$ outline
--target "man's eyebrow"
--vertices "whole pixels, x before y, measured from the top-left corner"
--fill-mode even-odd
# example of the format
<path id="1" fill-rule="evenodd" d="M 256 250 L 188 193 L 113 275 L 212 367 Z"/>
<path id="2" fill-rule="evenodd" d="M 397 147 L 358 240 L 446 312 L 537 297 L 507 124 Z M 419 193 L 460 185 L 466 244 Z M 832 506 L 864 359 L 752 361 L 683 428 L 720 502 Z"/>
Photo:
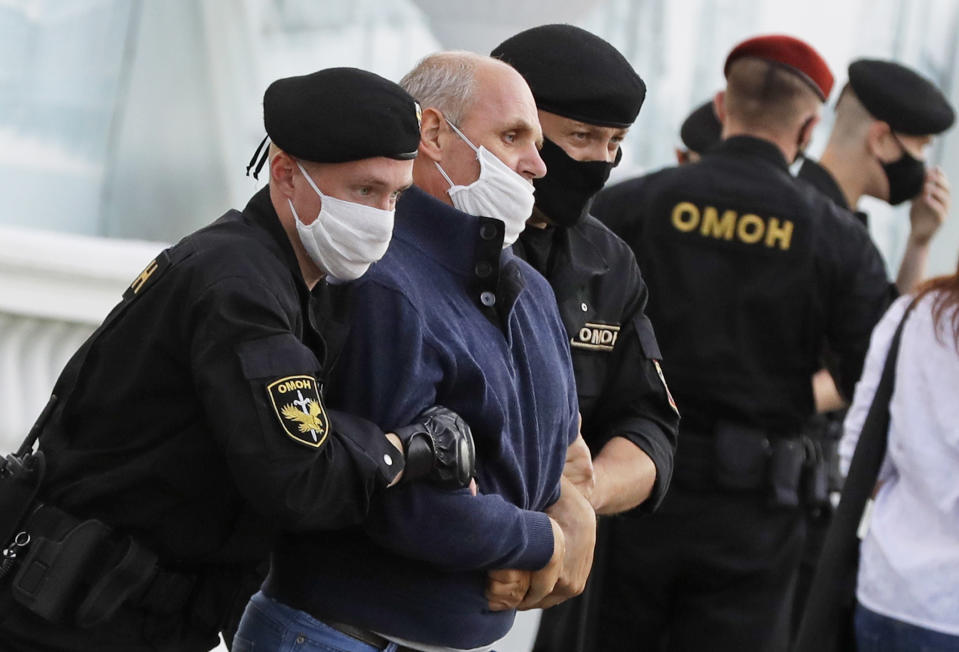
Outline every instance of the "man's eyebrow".
<path id="1" fill-rule="evenodd" d="M 534 124 L 524 119 L 518 119 L 501 129 L 504 132 L 514 131 L 520 133 L 530 133 L 535 135 L 535 142 L 538 149 L 542 147 L 543 143 L 543 138 L 542 131 L 538 124 Z"/>
<path id="2" fill-rule="evenodd" d="M 352 185 L 369 185 L 384 186 L 389 184 L 385 179 L 379 177 L 373 176 L 365 176 L 357 178 L 353 181 Z"/>

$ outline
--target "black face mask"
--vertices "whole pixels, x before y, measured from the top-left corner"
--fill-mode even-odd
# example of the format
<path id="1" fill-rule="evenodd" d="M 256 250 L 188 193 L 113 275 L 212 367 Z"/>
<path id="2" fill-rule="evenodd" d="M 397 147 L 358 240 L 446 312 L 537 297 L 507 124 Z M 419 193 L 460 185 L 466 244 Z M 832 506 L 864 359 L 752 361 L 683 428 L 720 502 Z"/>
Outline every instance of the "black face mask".
<path id="1" fill-rule="evenodd" d="M 914 198 L 921 192 L 925 181 L 926 171 L 924 162 L 913 157 L 905 148 L 894 133 L 893 136 L 903 151 L 903 155 L 898 159 L 890 163 L 880 162 L 888 181 L 889 189 L 889 197 L 888 202 L 892 205 L 897 205 Z"/>
<path id="2" fill-rule="evenodd" d="M 603 188 L 613 167 L 618 164 L 621 158 L 622 150 L 618 152 L 615 162 L 609 163 L 602 161 L 578 161 L 572 158 L 560 147 L 548 139 L 545 139 L 540 155 L 547 167 L 547 174 L 542 178 L 533 180 L 535 191 L 535 204 L 555 225 L 566 227 L 572 227 L 584 217 L 590 199 Z"/>

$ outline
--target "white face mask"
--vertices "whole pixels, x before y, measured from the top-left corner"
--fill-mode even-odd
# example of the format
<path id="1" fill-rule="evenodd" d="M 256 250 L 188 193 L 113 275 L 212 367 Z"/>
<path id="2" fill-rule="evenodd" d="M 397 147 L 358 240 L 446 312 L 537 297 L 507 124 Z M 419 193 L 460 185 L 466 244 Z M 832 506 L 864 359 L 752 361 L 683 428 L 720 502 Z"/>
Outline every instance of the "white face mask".
<path id="1" fill-rule="evenodd" d="M 323 194 L 298 160 L 297 165 L 312 188 L 322 200 L 321 209 L 316 220 L 307 226 L 301 221 L 291 201 L 287 199 L 296 221 L 297 233 L 311 260 L 334 281 L 352 281 L 362 276 L 372 263 L 380 259 L 386 252 L 391 238 L 395 211 L 381 209 L 339 199 Z"/>
<path id="2" fill-rule="evenodd" d="M 455 208 L 470 215 L 497 218 L 505 223 L 504 248 L 514 243 L 524 228 L 527 220 L 531 215 L 534 203 L 534 187 L 528 180 L 511 169 L 483 146 L 477 148 L 457 127 L 447 120 L 450 126 L 476 153 L 480 166 L 480 174 L 477 180 L 467 186 L 455 185 L 440 165 L 436 163 L 437 168 L 450 185 L 448 192 Z"/>

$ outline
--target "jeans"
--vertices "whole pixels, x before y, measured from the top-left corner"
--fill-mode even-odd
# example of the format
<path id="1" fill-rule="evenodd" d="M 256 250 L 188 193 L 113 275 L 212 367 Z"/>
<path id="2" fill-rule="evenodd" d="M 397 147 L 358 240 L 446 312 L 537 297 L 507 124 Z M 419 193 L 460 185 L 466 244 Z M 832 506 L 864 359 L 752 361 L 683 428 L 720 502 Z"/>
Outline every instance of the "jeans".
<path id="1" fill-rule="evenodd" d="M 334 629 L 303 612 L 283 604 L 265 595 L 261 591 L 253 595 L 245 610 L 233 643 L 232 652 L 379 652 L 380 648 L 372 646 Z M 383 650 L 387 652 L 395 652 L 398 645 L 391 643 Z"/>
<path id="2" fill-rule="evenodd" d="M 959 652 L 959 636 L 934 631 L 881 615 L 857 604 L 855 616 L 855 630 L 858 652 Z"/>

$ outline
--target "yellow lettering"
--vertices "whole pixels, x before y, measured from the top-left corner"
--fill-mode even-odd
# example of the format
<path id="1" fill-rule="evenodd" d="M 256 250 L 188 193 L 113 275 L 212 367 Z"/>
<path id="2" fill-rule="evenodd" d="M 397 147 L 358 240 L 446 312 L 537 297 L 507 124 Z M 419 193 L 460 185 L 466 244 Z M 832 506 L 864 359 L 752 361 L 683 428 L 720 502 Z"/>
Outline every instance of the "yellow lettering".
<path id="1" fill-rule="evenodd" d="M 725 210 L 722 215 L 721 219 L 718 218 L 718 211 L 715 207 L 707 206 L 704 210 L 701 229 L 701 235 L 730 240 L 733 238 L 736 226 L 736 212 L 731 210 Z"/>
<path id="2" fill-rule="evenodd" d="M 679 202 L 674 208 L 672 212 L 672 222 L 675 228 L 681 231 L 686 232 L 692 231 L 698 226 L 700 219 L 700 213 L 698 207 L 690 202 Z"/>
<path id="3" fill-rule="evenodd" d="M 783 250 L 789 250 L 793 231 L 793 222 L 790 220 L 784 220 L 781 226 L 779 218 L 769 218 L 765 241 L 764 243 L 766 247 L 774 247 L 778 241 L 779 247 Z"/>
<path id="4" fill-rule="evenodd" d="M 759 216 L 752 214 L 747 214 L 740 217 L 737 227 L 737 236 L 739 240 L 748 244 L 754 244 L 762 239 L 765 229 L 765 223 Z"/>

